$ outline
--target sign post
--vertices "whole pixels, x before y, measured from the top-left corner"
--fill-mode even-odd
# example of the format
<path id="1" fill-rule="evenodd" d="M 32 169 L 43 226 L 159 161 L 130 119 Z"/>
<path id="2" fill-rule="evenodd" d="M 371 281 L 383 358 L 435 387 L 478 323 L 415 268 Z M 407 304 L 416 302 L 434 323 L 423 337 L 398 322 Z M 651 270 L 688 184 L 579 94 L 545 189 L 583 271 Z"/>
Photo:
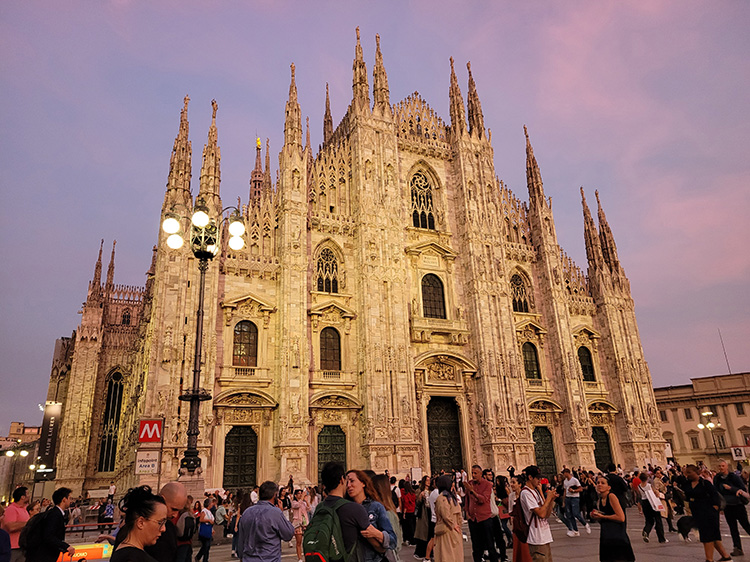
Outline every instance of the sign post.
<path id="1" fill-rule="evenodd" d="M 136 455 L 135 475 L 142 475 L 157 474 L 157 486 L 156 488 L 157 494 L 160 489 L 161 475 L 161 460 L 163 449 L 163 440 L 164 418 L 139 419 L 138 441 L 140 445 Z M 154 447 L 158 444 L 158 448 Z"/>

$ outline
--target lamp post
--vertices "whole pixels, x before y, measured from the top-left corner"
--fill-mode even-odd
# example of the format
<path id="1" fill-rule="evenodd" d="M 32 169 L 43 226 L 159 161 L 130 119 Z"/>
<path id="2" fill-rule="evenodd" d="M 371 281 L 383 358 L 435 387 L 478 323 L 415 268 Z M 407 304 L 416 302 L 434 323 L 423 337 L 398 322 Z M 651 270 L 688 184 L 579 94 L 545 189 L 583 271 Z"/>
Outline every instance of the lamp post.
<path id="1" fill-rule="evenodd" d="M 16 471 L 16 464 L 19 457 L 24 458 L 29 455 L 29 451 L 25 449 L 18 451 L 11 449 L 6 451 L 6 456 L 12 459 L 12 470 L 10 482 L 9 487 L 8 498 L 13 494 Z"/>
<path id="2" fill-rule="evenodd" d="M 711 435 L 716 455 L 718 456 L 719 453 L 714 433 L 713 432 L 716 427 L 720 427 L 721 423 L 717 418 L 715 423 L 714 420 L 715 414 L 710 410 L 706 410 L 700 414 L 704 418 L 704 422 L 698 424 L 698 429 L 708 429 Z"/>
<path id="3" fill-rule="evenodd" d="M 200 196 L 196 201 L 190 221 L 190 230 L 189 239 L 191 251 L 199 261 L 198 266 L 200 274 L 199 283 L 198 306 L 196 317 L 196 335 L 192 387 L 179 396 L 179 400 L 190 403 L 187 437 L 187 448 L 180 463 L 180 472 L 193 474 L 200 471 L 201 463 L 197 447 L 199 431 L 199 415 L 200 403 L 211 399 L 210 393 L 200 385 L 203 332 L 205 277 L 209 263 L 220 251 L 220 226 L 227 221 L 230 236 L 229 245 L 232 250 L 239 250 L 245 245 L 242 236 L 245 231 L 244 221 L 237 207 L 229 207 L 222 210 L 218 221 L 209 215 L 209 209 Z M 166 215 L 162 225 L 164 232 L 168 234 L 167 246 L 175 250 L 181 248 L 185 242 L 181 228 L 184 217 L 178 214 L 173 207 Z M 228 210 L 234 210 L 228 218 L 220 218 Z"/>

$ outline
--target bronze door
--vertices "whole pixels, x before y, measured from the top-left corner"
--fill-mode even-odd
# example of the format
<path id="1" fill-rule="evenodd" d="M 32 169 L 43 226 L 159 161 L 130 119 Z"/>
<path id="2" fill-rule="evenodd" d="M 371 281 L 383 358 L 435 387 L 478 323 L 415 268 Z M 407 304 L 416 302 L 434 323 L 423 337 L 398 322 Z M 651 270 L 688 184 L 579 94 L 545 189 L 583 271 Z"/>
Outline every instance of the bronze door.
<path id="1" fill-rule="evenodd" d="M 325 425 L 318 434 L 318 473 L 319 479 L 323 466 L 328 462 L 341 462 L 346 468 L 346 436 L 340 426 L 336 425 Z"/>
<path id="2" fill-rule="evenodd" d="M 460 430 L 458 406 L 454 398 L 442 397 L 432 397 L 427 407 L 428 440 L 429 444 L 431 472 L 436 473 L 443 469 L 447 472 L 463 468 L 462 445 Z"/>
<path id="3" fill-rule="evenodd" d="M 605 429 L 601 427 L 596 426 L 592 428 L 592 437 L 595 442 L 595 447 L 594 452 L 596 467 L 603 471 L 604 471 L 608 463 L 612 462 L 612 457 L 609 437 Z"/>
<path id="4" fill-rule="evenodd" d="M 223 487 L 228 490 L 242 489 L 249 492 L 256 485 L 257 455 L 257 435 L 251 426 L 235 426 L 230 430 L 225 439 Z"/>
<path id="5" fill-rule="evenodd" d="M 536 466 L 540 469 L 542 476 L 552 480 L 557 473 L 557 468 L 554 450 L 553 438 L 549 428 L 542 426 L 538 426 L 533 429 L 533 434 Z"/>

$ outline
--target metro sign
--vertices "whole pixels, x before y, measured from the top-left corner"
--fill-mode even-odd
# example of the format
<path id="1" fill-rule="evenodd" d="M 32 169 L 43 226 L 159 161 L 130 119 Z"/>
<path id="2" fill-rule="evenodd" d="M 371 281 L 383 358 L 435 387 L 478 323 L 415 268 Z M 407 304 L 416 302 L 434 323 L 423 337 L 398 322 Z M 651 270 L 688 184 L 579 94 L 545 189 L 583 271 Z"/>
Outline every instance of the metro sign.
<path id="1" fill-rule="evenodd" d="M 146 419 L 140 420 L 139 431 L 139 443 L 159 443 L 162 441 L 163 425 L 163 419 Z"/>

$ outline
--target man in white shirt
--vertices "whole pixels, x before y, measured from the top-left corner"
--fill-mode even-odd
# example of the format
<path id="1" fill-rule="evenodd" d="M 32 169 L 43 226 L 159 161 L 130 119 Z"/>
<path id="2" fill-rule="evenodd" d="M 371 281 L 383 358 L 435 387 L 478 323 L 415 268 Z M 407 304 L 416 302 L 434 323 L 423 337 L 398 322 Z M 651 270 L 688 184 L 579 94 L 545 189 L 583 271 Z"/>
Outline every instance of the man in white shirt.
<path id="1" fill-rule="evenodd" d="M 258 493 L 259 487 L 255 486 L 250 495 L 251 501 L 253 505 L 257 504 L 259 500 L 259 496 Z"/>
<path id="2" fill-rule="evenodd" d="M 541 475 L 538 467 L 531 465 L 524 470 L 527 477 L 527 482 L 520 494 L 520 499 L 524 516 L 529 526 L 527 541 L 533 562 L 552 562 L 551 545 L 553 541 L 551 530 L 548 521 L 553 509 L 554 501 L 558 494 L 551 487 L 546 494 L 546 498 L 542 496 Z"/>
<path id="3" fill-rule="evenodd" d="M 580 493 L 583 489 L 578 479 L 572 476 L 570 469 L 566 468 L 563 471 L 565 494 L 565 506 L 566 518 L 570 527 L 567 533 L 568 537 L 581 536 L 578 531 L 577 520 L 585 527 L 587 534 L 591 533 L 590 525 L 584 519 L 580 512 Z"/>

